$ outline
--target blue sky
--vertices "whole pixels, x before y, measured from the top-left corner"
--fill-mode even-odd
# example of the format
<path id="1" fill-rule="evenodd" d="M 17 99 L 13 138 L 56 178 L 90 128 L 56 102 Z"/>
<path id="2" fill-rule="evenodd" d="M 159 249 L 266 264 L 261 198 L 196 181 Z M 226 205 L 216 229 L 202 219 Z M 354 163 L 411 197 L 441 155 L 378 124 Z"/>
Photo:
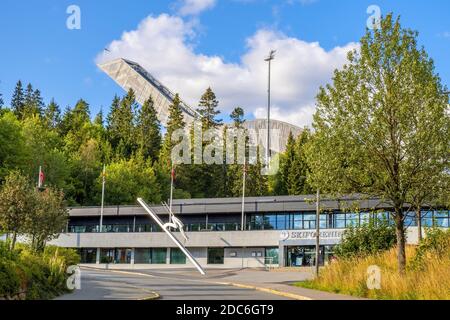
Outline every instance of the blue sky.
<path id="1" fill-rule="evenodd" d="M 0 90 L 7 105 L 15 84 L 19 79 L 40 89 L 47 103 L 52 97 L 63 107 L 74 104 L 81 97 L 91 104 L 92 117 L 103 107 L 106 112 L 114 94 L 123 94 L 122 89 L 96 68 L 96 62 L 105 47 L 112 49 L 112 57 L 125 55 L 139 61 L 174 91 L 180 91 L 189 103 L 195 104 L 205 86 L 212 85 L 223 105 L 223 113 L 228 113 L 232 106 L 241 105 L 248 108 L 249 117 L 262 115 L 265 91 L 263 52 L 273 44 L 280 47 L 274 66 L 274 91 L 275 117 L 285 120 L 290 118 L 299 125 L 307 124 L 312 114 L 314 93 L 319 85 L 327 82 L 333 68 L 342 65 L 342 55 L 334 48 L 351 48 L 363 34 L 368 16 L 366 11 L 369 5 L 378 5 L 383 14 L 391 11 L 402 16 L 402 25 L 420 31 L 420 41 L 435 61 L 437 70 L 446 85 L 450 85 L 450 0 L 419 1 L 395 0 L 384 1 L 346 0 L 340 1 L 330 0 L 185 0 L 162 1 L 76 0 L 42 0 L 38 1 L 2 0 L 0 4 Z M 74 4 L 81 8 L 81 30 L 66 29 L 67 7 Z M 131 44 L 122 36 L 123 32 L 137 30 L 136 39 L 142 41 L 143 49 Z M 170 66 L 175 64 L 170 61 L 194 61 L 195 68 L 181 68 L 179 73 Z M 251 89 L 247 97 L 232 84 L 241 74 L 243 79 L 236 80 L 236 87 Z M 167 33 L 166 39 L 151 33 L 152 28 Z M 189 29 L 186 33 L 170 25 L 176 21 L 181 29 Z M 195 10 L 186 10 L 186 1 L 192 6 L 200 6 Z M 111 46 L 113 40 L 119 41 L 117 47 Z M 308 63 L 313 56 L 312 67 L 308 69 Z M 168 52 L 174 42 L 174 52 Z M 153 50 L 152 45 L 163 49 Z M 147 26 L 139 30 L 139 24 Z M 156 51 L 147 56 L 148 51 Z"/>

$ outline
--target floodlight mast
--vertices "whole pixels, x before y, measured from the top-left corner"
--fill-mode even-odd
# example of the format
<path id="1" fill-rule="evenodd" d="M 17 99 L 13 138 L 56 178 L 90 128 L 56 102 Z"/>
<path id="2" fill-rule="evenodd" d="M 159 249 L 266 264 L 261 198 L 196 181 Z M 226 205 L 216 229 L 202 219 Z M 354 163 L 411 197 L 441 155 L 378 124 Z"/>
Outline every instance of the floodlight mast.
<path id="1" fill-rule="evenodd" d="M 139 204 L 143 207 L 152 218 L 159 226 L 170 238 L 180 249 L 188 258 L 202 275 L 205 275 L 205 272 L 198 262 L 195 259 L 192 255 L 175 236 L 170 232 L 169 228 L 166 228 L 161 220 L 145 202 L 142 198 L 138 198 L 137 200 Z"/>
<path id="2" fill-rule="evenodd" d="M 270 131 L 271 101 L 271 61 L 275 59 L 275 56 L 276 50 L 271 50 L 268 57 L 264 59 L 266 60 L 264 61 L 268 62 L 268 101 L 267 122 L 267 136 L 266 157 L 266 165 L 269 166 L 270 164 L 271 153 L 270 148 Z"/>

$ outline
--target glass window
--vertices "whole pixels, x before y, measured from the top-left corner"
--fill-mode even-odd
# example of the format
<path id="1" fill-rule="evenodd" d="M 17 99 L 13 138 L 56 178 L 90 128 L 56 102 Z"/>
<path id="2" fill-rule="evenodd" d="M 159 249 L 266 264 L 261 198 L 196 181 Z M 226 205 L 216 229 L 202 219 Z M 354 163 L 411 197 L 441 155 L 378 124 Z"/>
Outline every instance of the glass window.
<path id="1" fill-rule="evenodd" d="M 359 214 L 357 213 L 347 213 L 346 216 L 346 227 L 352 227 L 350 226 L 357 227 L 359 224 Z"/>
<path id="2" fill-rule="evenodd" d="M 186 257 L 184 253 L 178 248 L 171 248 L 170 251 L 170 264 L 186 264 Z"/>
<path id="3" fill-rule="evenodd" d="M 271 230 L 276 229 L 277 225 L 276 227 L 277 219 L 277 215 L 273 214 L 274 215 L 264 215 L 264 230 Z"/>
<path id="4" fill-rule="evenodd" d="M 126 248 L 117 248 L 115 254 L 115 260 L 114 258 L 115 263 L 120 264 L 130 264 L 131 262 L 131 255 L 132 249 Z"/>
<path id="5" fill-rule="evenodd" d="M 114 255 L 115 251 L 114 249 L 110 249 L 102 248 L 100 252 L 100 263 L 110 263 L 114 262 Z"/>
<path id="6" fill-rule="evenodd" d="M 277 216 L 276 229 L 279 230 L 284 230 L 288 229 L 289 214 L 278 214 Z"/>
<path id="7" fill-rule="evenodd" d="M 329 227 L 328 218 L 328 214 L 326 213 L 322 213 L 320 216 L 320 223 L 319 225 L 321 229 L 328 229 Z"/>
<path id="8" fill-rule="evenodd" d="M 417 225 L 416 222 L 416 213 L 414 212 L 408 212 L 406 215 L 404 223 L 405 227 L 413 227 Z"/>
<path id="9" fill-rule="evenodd" d="M 224 264 L 224 248 L 208 248 L 208 251 L 207 264 Z"/>
<path id="10" fill-rule="evenodd" d="M 151 250 L 151 264 L 166 264 L 166 260 L 167 250 L 166 248 L 154 248 L 152 249 Z"/>
<path id="11" fill-rule="evenodd" d="M 303 228 L 307 230 L 311 230 L 316 229 L 316 215 L 314 214 L 305 214 L 303 217 Z"/>
<path id="12" fill-rule="evenodd" d="M 134 263 L 139 264 L 150 264 L 151 262 L 151 249 L 149 248 L 137 248 L 135 249 L 134 258 Z"/>
<path id="13" fill-rule="evenodd" d="M 293 228 L 294 230 L 298 230 L 303 229 L 303 215 L 301 214 L 294 214 L 293 217 Z"/>
<path id="14" fill-rule="evenodd" d="M 338 229 L 341 229 L 345 228 L 345 214 L 339 213 L 338 214 L 334 214 L 334 227 Z"/>
<path id="15" fill-rule="evenodd" d="M 78 251 L 80 255 L 80 262 L 83 263 L 89 264 L 96 263 L 97 248 L 82 248 L 78 250 Z"/>
<path id="16" fill-rule="evenodd" d="M 371 214 L 367 212 L 362 212 L 364 213 L 360 213 L 360 225 L 365 225 L 369 224 L 371 218 Z"/>
<path id="17" fill-rule="evenodd" d="M 435 225 L 438 227 L 444 228 L 448 228 L 449 226 L 448 211 L 435 211 L 434 213 L 434 217 Z"/>
<path id="18" fill-rule="evenodd" d="M 277 247 L 273 247 L 275 248 L 265 248 L 265 263 L 268 264 L 278 264 L 279 262 L 279 248 Z"/>
<path id="19" fill-rule="evenodd" d="M 432 227 L 433 225 L 433 212 L 431 211 L 422 211 L 421 215 L 422 217 L 422 227 Z"/>

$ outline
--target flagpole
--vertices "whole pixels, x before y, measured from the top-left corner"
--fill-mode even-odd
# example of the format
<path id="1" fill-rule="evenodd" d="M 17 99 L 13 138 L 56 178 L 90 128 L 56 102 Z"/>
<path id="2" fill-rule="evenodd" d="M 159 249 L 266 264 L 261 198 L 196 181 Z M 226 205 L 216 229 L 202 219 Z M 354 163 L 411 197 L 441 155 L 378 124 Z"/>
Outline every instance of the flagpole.
<path id="1" fill-rule="evenodd" d="M 42 170 L 42 166 L 39 166 L 38 182 L 38 188 L 39 190 L 42 186 L 41 179 Z"/>
<path id="2" fill-rule="evenodd" d="M 106 168 L 105 164 L 103 167 L 102 180 L 102 193 L 101 204 L 100 221 L 100 228 L 99 232 L 101 233 L 103 228 L 103 222 L 104 204 L 105 184 Z"/>
<path id="3" fill-rule="evenodd" d="M 245 205 L 245 197 L 246 179 L 246 160 L 245 151 L 244 153 L 244 157 L 243 174 L 243 180 L 242 199 L 242 206 L 241 211 L 242 209 L 241 216 L 241 231 L 244 231 L 244 223 Z"/>
<path id="4" fill-rule="evenodd" d="M 172 204 L 173 196 L 174 178 L 174 166 L 172 161 L 171 168 L 171 181 L 170 194 L 169 209 L 170 207 L 169 218 L 169 222 L 172 223 Z"/>

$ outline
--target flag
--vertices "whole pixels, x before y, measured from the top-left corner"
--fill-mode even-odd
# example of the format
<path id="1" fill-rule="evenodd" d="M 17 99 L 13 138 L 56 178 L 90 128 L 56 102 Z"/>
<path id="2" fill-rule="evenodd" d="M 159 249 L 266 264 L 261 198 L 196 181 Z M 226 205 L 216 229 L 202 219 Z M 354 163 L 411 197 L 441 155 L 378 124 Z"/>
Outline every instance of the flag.
<path id="1" fill-rule="evenodd" d="M 171 177 L 174 181 L 175 179 L 175 169 L 176 168 L 172 167 L 171 173 Z"/>
<path id="2" fill-rule="evenodd" d="M 43 172 L 41 167 L 39 169 L 39 173 L 38 186 L 40 189 L 43 185 L 45 180 L 45 176 L 44 172 Z"/>

